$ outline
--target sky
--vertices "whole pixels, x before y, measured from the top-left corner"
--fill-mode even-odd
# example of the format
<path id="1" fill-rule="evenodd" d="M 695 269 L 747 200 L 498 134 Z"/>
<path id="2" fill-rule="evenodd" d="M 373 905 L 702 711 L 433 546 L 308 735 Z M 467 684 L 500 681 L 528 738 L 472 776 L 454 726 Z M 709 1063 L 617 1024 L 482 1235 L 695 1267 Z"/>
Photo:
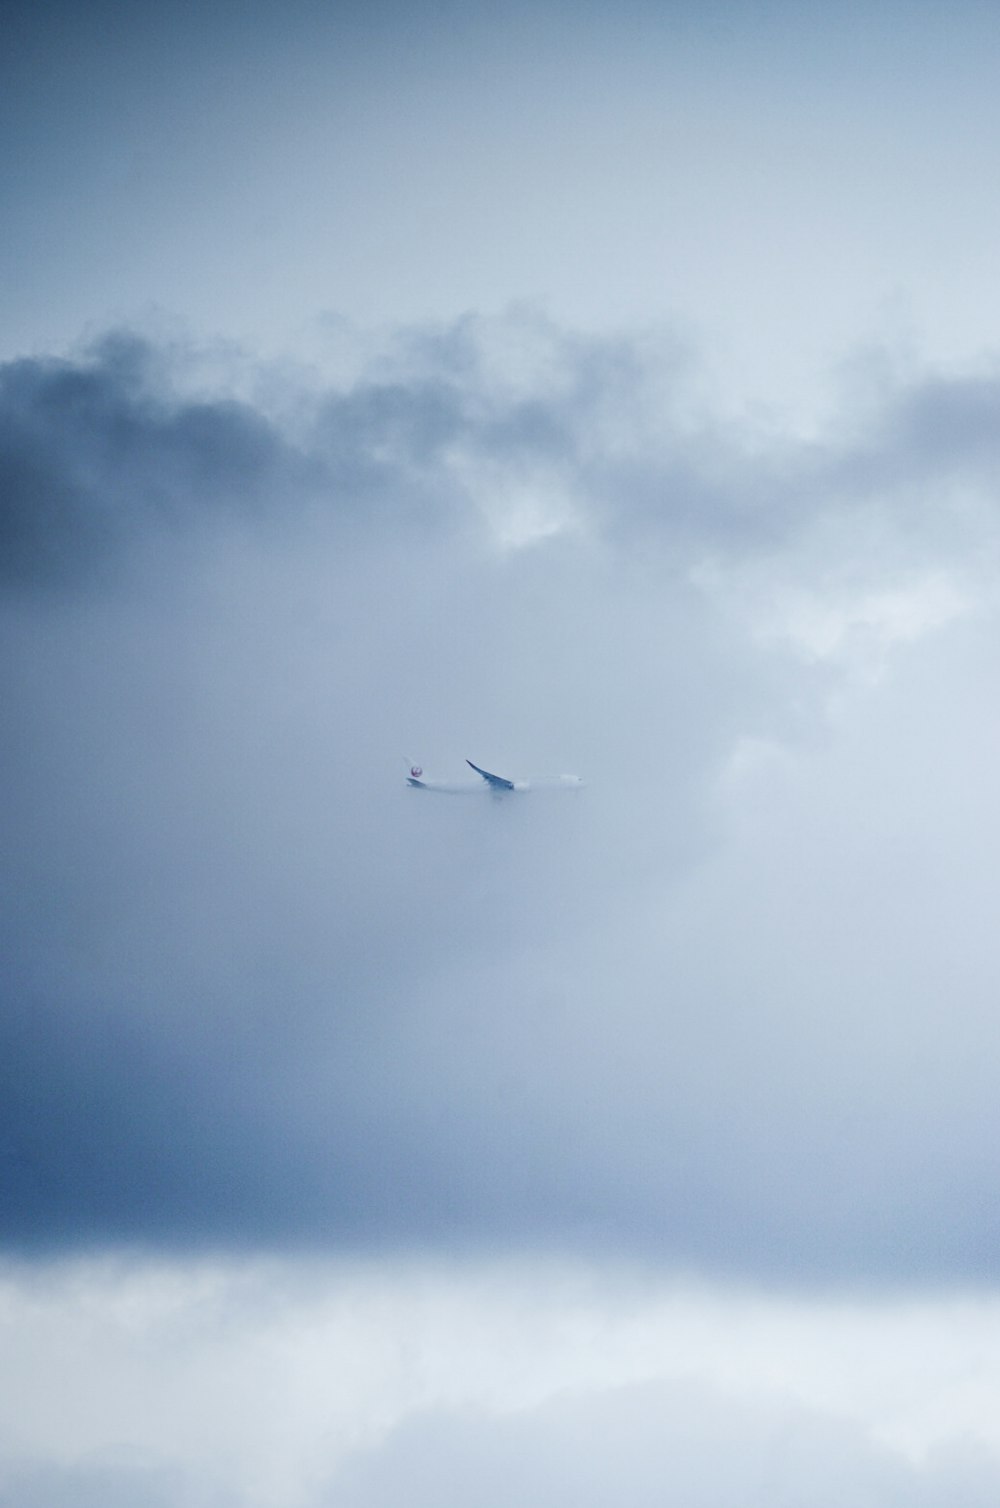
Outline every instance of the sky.
<path id="1" fill-rule="evenodd" d="M 0 957 L 0 1397 L 0 1506 L 150 1503 L 157 1508 L 489 1508 L 631 1501 L 684 1508 L 992 1505 L 1000 1485 L 997 938 L 995 921 L 1000 313 L 994 284 L 997 20 L 980 4 L 534 4 L 207 4 L 13 7 L 0 70 L 0 621 Z M 505 776 L 577 772 L 580 791 L 458 802 L 406 787 L 409 765 L 452 780 L 469 759 Z"/>

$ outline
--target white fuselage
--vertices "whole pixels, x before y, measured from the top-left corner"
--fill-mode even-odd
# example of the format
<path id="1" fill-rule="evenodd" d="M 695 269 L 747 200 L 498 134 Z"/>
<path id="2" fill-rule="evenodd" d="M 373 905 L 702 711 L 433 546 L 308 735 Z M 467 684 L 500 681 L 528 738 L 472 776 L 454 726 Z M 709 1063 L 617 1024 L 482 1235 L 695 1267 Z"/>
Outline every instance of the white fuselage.
<path id="1" fill-rule="evenodd" d="M 409 776 L 408 783 L 411 787 L 440 794 L 500 797 L 537 790 L 556 790 L 579 789 L 583 784 L 582 778 L 574 775 L 535 776 L 529 779 L 512 781 L 509 788 L 498 788 L 481 779 L 448 781 Z"/>

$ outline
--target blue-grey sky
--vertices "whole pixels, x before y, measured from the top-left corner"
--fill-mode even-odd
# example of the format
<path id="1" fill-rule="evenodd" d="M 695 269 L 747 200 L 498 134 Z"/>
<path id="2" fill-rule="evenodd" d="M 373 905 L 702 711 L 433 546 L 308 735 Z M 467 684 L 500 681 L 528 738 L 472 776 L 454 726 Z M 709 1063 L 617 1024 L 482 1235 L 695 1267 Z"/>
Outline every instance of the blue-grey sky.
<path id="1" fill-rule="evenodd" d="M 1000 1474 L 997 1253 L 996 709 L 1000 335 L 994 276 L 997 20 L 985 5 L 367 6 L 14 7 L 0 64 L 0 700 L 2 1011 L 0 1015 L 0 1384 L 14 1405 L 0 1443 L 0 1500 L 47 1507 L 123 1501 L 266 1508 L 499 1501 L 661 1500 L 667 1450 L 684 1508 L 808 1502 L 993 1503 Z M 587 787 L 567 799 L 438 803 L 404 785 L 408 762 L 453 777 L 468 757 L 503 774 L 578 771 Z"/>
<path id="2" fill-rule="evenodd" d="M 497 310 L 528 299 L 577 327 L 673 324 L 704 345 L 714 381 L 728 402 L 798 407 L 824 392 L 830 365 L 871 339 L 905 342 L 959 361 L 988 352 L 996 300 L 990 252 L 998 226 L 988 185 L 998 150 L 995 19 L 989 6 L 775 4 L 752 6 L 631 3 L 623 6 L 314 5 L 26 7 L 15 17 L 4 59 L 3 346 L 10 355 L 61 347 L 84 329 L 154 316 L 281 351 L 301 349 L 324 313 L 376 325 Z"/>

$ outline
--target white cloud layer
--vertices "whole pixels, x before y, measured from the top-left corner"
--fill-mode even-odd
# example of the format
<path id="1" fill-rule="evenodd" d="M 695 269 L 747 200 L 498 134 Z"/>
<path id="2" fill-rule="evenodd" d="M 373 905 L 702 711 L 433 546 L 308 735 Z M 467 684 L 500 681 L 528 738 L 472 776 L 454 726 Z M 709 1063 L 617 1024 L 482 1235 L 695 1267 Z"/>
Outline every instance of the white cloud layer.
<path id="1" fill-rule="evenodd" d="M 556 1263 L 127 1262 L 107 1259 L 4 1270 L 0 1382 L 6 1399 L 0 1501 L 43 1507 L 140 1500 L 168 1507 L 238 1503 L 248 1508 L 383 1508 L 404 1498 L 418 1505 L 602 1503 L 617 1489 L 636 1502 L 729 1505 L 873 1503 L 925 1508 L 994 1502 L 1000 1476 L 1000 1308 L 992 1295 L 887 1300 L 784 1298 L 663 1279 L 630 1267 Z"/>

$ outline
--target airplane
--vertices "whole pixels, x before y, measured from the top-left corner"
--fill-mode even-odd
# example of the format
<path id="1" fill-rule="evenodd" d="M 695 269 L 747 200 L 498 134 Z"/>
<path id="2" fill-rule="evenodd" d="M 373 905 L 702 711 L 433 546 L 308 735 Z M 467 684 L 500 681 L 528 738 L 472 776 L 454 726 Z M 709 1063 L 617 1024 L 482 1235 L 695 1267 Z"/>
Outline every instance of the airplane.
<path id="1" fill-rule="evenodd" d="M 442 794 L 461 795 L 491 794 L 500 797 L 535 790 L 579 789 L 585 783 L 579 776 L 567 774 L 554 776 L 542 776 L 513 780 L 492 773 L 478 766 L 470 760 L 465 761 L 482 780 L 443 781 L 425 778 L 421 767 L 415 764 L 410 767 L 407 782 L 412 787 Z"/>

